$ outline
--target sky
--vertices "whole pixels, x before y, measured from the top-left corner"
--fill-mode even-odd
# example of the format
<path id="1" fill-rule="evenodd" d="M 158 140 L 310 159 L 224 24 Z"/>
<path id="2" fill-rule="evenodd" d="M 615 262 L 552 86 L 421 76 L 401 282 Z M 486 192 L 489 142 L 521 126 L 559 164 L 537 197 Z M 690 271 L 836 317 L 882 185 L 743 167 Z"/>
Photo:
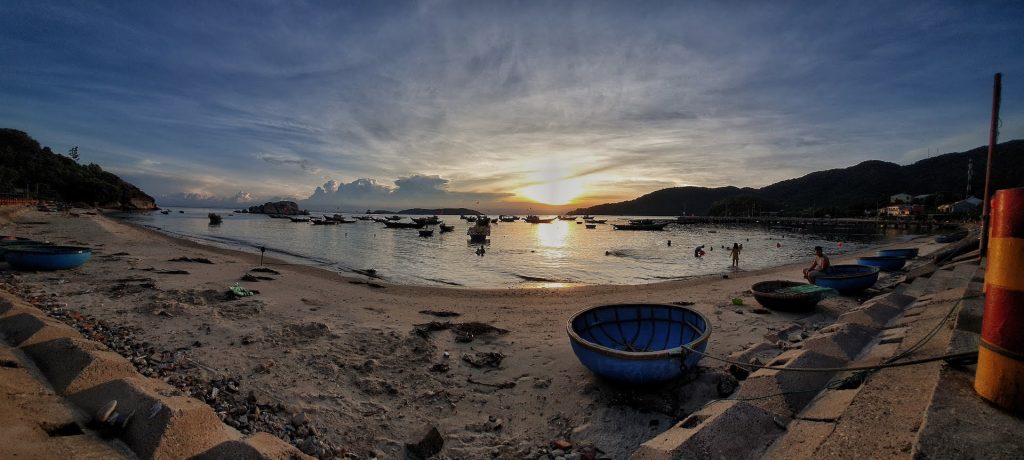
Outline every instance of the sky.
<path id="1" fill-rule="evenodd" d="M 675 186 L 762 186 L 823 169 L 846 167 L 871 158 L 905 164 L 936 154 L 967 150 L 987 143 L 993 73 L 1004 73 L 1000 140 L 1024 138 L 1024 2 L 893 2 L 419 1 L 209 1 L 0 1 L 0 126 L 23 130 L 58 153 L 77 145 L 83 162 L 95 162 L 142 188 L 164 206 L 247 206 L 275 199 L 295 199 L 310 208 L 347 210 L 461 205 L 489 212 L 559 212 L 579 206 L 630 199 L 658 189 Z"/>

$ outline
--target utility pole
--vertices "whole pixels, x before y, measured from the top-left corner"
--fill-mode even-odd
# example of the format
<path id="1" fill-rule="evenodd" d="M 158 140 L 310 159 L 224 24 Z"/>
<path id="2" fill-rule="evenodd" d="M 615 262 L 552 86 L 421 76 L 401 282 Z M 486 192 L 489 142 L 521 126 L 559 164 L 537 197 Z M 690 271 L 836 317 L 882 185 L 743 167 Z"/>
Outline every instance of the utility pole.
<path id="1" fill-rule="evenodd" d="M 990 215 L 989 203 L 990 193 L 990 184 L 993 156 L 996 146 L 998 135 L 999 114 L 1001 94 L 1001 73 L 996 73 L 994 77 L 994 81 L 989 139 L 989 145 L 987 157 L 985 179 L 982 208 L 982 222 L 979 246 L 979 259 L 986 257 L 988 242 L 988 235 Z"/>

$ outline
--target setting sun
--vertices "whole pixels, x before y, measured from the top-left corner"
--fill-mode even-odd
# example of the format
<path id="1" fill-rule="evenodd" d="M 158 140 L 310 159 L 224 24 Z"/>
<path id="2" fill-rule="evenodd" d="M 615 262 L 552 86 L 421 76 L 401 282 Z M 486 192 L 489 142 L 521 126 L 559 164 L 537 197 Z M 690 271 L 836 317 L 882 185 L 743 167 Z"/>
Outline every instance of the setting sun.
<path id="1" fill-rule="evenodd" d="M 571 203 L 576 198 L 583 194 L 585 185 L 581 179 L 562 179 L 525 187 L 519 190 L 518 194 L 539 203 L 551 205 L 563 205 Z"/>

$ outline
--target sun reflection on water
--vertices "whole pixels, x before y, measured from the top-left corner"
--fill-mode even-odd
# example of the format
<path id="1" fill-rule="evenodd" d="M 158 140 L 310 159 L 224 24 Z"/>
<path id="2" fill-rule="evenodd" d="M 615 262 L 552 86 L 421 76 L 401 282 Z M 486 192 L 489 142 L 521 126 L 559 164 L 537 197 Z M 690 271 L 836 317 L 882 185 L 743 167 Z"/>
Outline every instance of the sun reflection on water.
<path id="1" fill-rule="evenodd" d="M 556 249 L 560 249 L 566 246 L 569 234 L 569 227 L 567 221 L 556 220 L 546 224 L 536 224 L 536 234 L 539 245 L 544 248 Z"/>

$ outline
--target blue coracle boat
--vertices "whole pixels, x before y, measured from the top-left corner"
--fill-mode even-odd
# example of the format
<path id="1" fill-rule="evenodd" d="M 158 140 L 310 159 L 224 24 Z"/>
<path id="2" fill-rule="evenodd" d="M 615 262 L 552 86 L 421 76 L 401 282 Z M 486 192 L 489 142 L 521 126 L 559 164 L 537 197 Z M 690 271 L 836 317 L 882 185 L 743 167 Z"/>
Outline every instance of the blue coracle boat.
<path id="1" fill-rule="evenodd" d="M 827 274 L 822 274 L 815 277 L 815 284 L 819 286 L 826 287 L 834 289 L 842 294 L 854 294 L 869 288 L 877 281 L 880 269 L 879 267 L 863 265 L 834 265 L 830 267 Z"/>
<path id="2" fill-rule="evenodd" d="M 711 332 L 711 325 L 703 315 L 695 310 L 681 306 L 664 304 L 617 304 L 589 308 L 576 313 L 568 320 L 567 329 L 571 345 L 581 363 L 596 374 L 608 379 L 626 383 L 641 384 L 666 381 L 682 376 L 686 371 L 694 367 L 703 355 L 682 349 L 681 344 L 703 353 Z"/>
<path id="3" fill-rule="evenodd" d="M 900 257 L 908 259 L 916 257 L 918 254 L 918 248 L 901 248 L 897 249 L 887 249 L 878 251 L 878 255 L 884 257 Z"/>
<path id="4" fill-rule="evenodd" d="M 878 267 L 883 271 L 894 271 L 898 270 L 904 266 L 907 259 L 903 257 L 881 256 L 870 256 L 866 257 L 861 257 L 857 259 L 857 264 Z"/>
<path id="5" fill-rule="evenodd" d="M 75 268 L 81 266 L 91 258 L 91 249 L 83 247 L 65 246 L 34 246 L 9 249 L 4 256 L 6 261 L 13 268 L 20 270 L 59 270 Z"/>

